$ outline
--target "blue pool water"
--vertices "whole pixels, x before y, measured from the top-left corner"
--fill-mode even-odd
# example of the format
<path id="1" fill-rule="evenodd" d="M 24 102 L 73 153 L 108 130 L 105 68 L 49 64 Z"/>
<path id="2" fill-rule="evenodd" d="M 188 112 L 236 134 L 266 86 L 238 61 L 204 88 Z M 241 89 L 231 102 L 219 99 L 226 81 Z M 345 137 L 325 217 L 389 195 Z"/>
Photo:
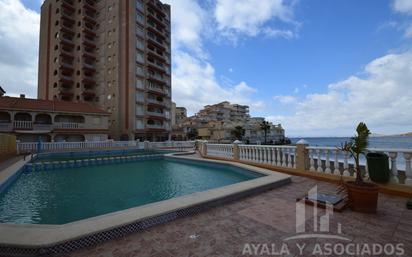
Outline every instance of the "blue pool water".
<path id="1" fill-rule="evenodd" d="M 263 175 L 227 165 L 169 159 L 153 160 L 122 164 L 31 172 L 24 172 L 9 186 L 0 193 L 0 222 L 5 223 L 48 224 L 61 224 L 151 203 L 193 193 L 249 180 Z"/>

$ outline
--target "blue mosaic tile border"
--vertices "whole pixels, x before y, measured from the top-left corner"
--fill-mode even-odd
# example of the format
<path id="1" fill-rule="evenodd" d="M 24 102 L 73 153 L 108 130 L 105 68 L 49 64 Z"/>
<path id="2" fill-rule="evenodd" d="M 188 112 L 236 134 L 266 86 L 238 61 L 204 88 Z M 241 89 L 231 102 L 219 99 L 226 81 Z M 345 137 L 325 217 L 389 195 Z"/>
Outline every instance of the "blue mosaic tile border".
<path id="1" fill-rule="evenodd" d="M 94 158 L 78 160 L 60 161 L 43 162 L 27 163 L 24 167 L 24 171 L 29 172 L 54 170 L 72 168 L 108 165 L 117 164 L 136 162 L 140 161 L 153 160 L 159 159 L 163 158 L 164 154 L 149 154 L 147 155 L 136 155 L 117 157 Z"/>
<path id="2" fill-rule="evenodd" d="M 15 257 L 40 256 L 55 256 L 60 255 L 84 248 L 94 246 L 101 243 L 128 235 L 129 234 L 143 231 L 151 227 L 169 222 L 176 219 L 194 215 L 212 208 L 226 204 L 237 200 L 273 189 L 286 184 L 290 183 L 290 179 L 276 182 L 222 198 L 175 211 L 125 225 L 109 230 L 90 235 L 74 240 L 48 247 L 42 248 L 31 248 L 0 246 L 0 256 Z"/>

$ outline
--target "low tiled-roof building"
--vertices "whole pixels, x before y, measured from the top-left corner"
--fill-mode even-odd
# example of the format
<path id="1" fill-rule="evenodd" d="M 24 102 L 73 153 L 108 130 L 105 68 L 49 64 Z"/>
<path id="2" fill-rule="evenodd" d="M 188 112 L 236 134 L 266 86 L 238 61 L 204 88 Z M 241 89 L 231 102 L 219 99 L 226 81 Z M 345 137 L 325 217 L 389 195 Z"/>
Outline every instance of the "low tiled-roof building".
<path id="1" fill-rule="evenodd" d="M 107 140 L 109 131 L 108 128 L 108 121 L 109 113 L 86 103 L 79 103 L 60 101 L 56 101 L 11 97 L 0 97 L 0 133 L 16 134 L 18 140 L 25 142 L 34 142 L 41 141 L 45 142 L 52 141 L 92 141 Z"/>

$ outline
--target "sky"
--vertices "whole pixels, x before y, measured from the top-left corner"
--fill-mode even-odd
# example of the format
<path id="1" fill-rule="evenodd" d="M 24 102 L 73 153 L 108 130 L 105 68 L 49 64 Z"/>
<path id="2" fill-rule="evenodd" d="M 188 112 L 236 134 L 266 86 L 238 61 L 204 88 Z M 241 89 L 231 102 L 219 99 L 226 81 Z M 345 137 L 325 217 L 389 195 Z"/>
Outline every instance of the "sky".
<path id="1" fill-rule="evenodd" d="M 252 116 L 264 117 L 276 124 L 281 123 L 289 137 L 316 136 L 352 136 L 358 122 L 365 121 L 374 134 L 396 134 L 412 131 L 412 0 L 338 0 L 334 1 L 320 0 L 163 0 L 172 6 L 172 96 L 177 105 L 187 107 L 189 114 L 194 114 L 205 105 L 227 100 L 234 103 L 249 104 Z M 41 0 L 0 0 L 0 83 L 10 96 L 24 93 L 29 97 L 35 98 L 37 94 L 37 60 Z"/>

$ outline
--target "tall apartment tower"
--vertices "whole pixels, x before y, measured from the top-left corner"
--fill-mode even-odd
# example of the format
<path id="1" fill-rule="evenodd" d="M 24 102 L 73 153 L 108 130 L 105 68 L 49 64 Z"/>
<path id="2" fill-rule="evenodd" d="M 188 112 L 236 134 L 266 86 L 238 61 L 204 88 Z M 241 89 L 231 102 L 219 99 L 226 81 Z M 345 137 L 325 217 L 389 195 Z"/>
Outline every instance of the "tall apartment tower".
<path id="1" fill-rule="evenodd" d="M 160 141 L 168 139 L 171 127 L 171 64 L 170 15 L 170 6 L 157 0 L 45 0 L 41 9 L 41 21 L 39 67 L 38 99 L 61 100 L 75 102 L 86 102 L 111 113 L 110 121 L 110 133 L 114 139 L 134 139 Z"/>

